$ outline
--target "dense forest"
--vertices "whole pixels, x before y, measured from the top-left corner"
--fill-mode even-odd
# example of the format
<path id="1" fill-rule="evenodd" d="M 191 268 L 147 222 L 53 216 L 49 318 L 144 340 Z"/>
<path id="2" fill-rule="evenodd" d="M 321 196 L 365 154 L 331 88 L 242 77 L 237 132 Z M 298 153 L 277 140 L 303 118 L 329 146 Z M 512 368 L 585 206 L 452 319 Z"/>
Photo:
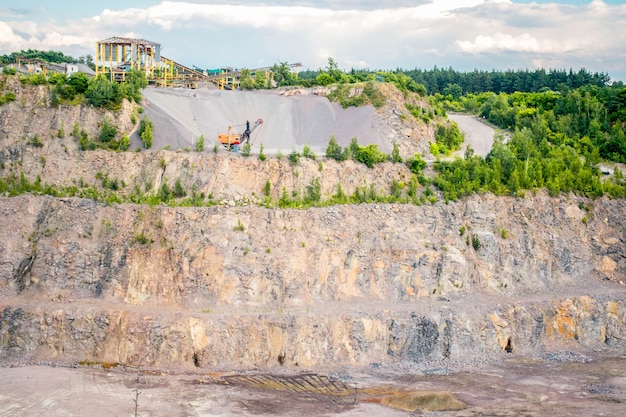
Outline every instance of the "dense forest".
<path id="1" fill-rule="evenodd" d="M 308 70 L 300 72 L 298 78 L 300 82 L 313 85 L 323 85 L 329 74 L 334 82 L 359 82 L 372 79 L 382 81 L 389 77 L 396 77 L 402 75 L 409 76 L 413 81 L 426 87 L 428 94 L 449 94 L 458 95 L 470 93 L 493 92 L 497 93 L 530 92 L 538 92 L 548 90 L 574 89 L 588 85 L 603 87 L 611 84 L 610 76 L 605 73 L 592 73 L 583 68 L 577 71 L 561 69 L 537 69 L 533 71 L 526 69 L 500 71 L 496 70 L 489 71 L 477 70 L 470 72 L 457 71 L 451 68 L 445 69 L 440 69 L 435 66 L 432 70 L 418 69 L 407 70 L 399 68 L 393 71 L 386 71 L 378 70 L 374 71 L 353 69 L 338 75 L 335 62 L 330 57 L 328 67 L 314 71 Z M 623 86 L 623 82 L 614 82 L 615 86 Z"/>
<path id="2" fill-rule="evenodd" d="M 472 155 L 471 148 L 465 155 L 465 159 L 437 163 L 438 176 L 435 181 L 447 199 L 454 199 L 479 191 L 490 191 L 497 194 L 523 194 L 525 190 L 547 188 L 554 196 L 562 192 L 573 192 L 595 198 L 606 193 L 616 197 L 624 197 L 624 179 L 621 171 L 615 168 L 611 178 L 604 179 L 599 164 L 603 161 L 626 162 L 626 88 L 615 86 L 598 86 L 589 84 L 575 89 L 563 88 L 559 91 L 499 93 L 489 92 L 457 96 L 437 94 L 431 97 L 431 102 L 441 112 L 452 110 L 472 113 L 484 118 L 508 132 L 509 140 L 501 135 L 486 158 Z"/>
<path id="3" fill-rule="evenodd" d="M 591 73 L 583 68 L 576 72 L 571 69 L 567 71 L 563 69 L 538 69 L 531 71 L 527 69 L 499 71 L 485 71 L 475 70 L 471 72 L 460 72 L 451 68 L 441 69 L 435 67 L 430 70 L 415 69 L 406 71 L 398 70 L 408 75 L 415 81 L 426 86 L 429 94 L 448 94 L 451 86 L 455 92 L 468 93 L 495 92 L 493 93 L 536 92 L 548 90 L 553 90 L 557 91 L 565 87 L 573 89 L 589 85 L 603 87 L 609 84 L 611 78 L 605 73 Z"/>

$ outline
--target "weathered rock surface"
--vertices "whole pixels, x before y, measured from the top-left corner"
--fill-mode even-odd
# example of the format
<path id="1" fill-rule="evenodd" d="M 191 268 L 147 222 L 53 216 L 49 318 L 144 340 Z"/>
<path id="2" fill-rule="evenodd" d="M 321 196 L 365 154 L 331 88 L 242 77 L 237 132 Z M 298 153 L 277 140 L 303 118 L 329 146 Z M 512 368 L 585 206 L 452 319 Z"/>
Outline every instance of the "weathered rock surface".
<path id="1" fill-rule="evenodd" d="M 253 206 L 239 207 L 177 208 L 125 205 L 106 206 L 87 200 L 24 196 L 0 199 L 5 228 L 0 231 L 1 357 L 5 360 L 36 358 L 134 363 L 145 355 L 149 363 L 160 366 L 184 365 L 215 369 L 283 366 L 317 367 L 402 362 L 425 363 L 436 360 L 460 361 L 485 358 L 508 350 L 531 353 L 544 350 L 595 349 L 620 343 L 626 336 L 626 309 L 623 282 L 626 270 L 624 254 L 624 201 L 601 199 L 589 203 L 590 212 L 582 211 L 576 198 L 552 198 L 539 194 L 523 199 L 477 196 L 458 203 L 428 206 L 392 205 L 338 206 L 306 210 L 276 210 Z M 476 250 L 471 241 L 475 237 L 481 244 Z M 585 223 L 580 220 L 586 215 L 592 219 Z"/>
<path id="2" fill-rule="evenodd" d="M 283 193 L 302 196 L 313 180 L 319 180 L 323 199 L 333 195 L 340 183 L 345 194 L 352 194 L 359 186 L 388 196 L 392 182 L 407 188 L 412 175 L 405 165 L 386 163 L 370 169 L 359 163 L 303 159 L 294 167 L 284 158 L 246 158 L 236 154 L 159 151 L 136 152 L 79 152 L 74 138 L 57 134 L 63 124 L 66 131 L 76 122 L 94 137 L 104 117 L 118 118 L 123 130 L 132 128 L 130 106 L 111 114 L 86 107 L 50 109 L 44 87 L 23 90 L 16 84 L 17 101 L 0 107 L 0 174 L 7 177 L 103 192 L 103 178 L 118 181 L 118 194 L 155 193 L 165 181 L 213 198 L 221 204 L 211 207 L 181 207 L 105 204 L 86 199 L 39 196 L 0 197 L 0 362 L 11 363 L 26 361 L 76 362 L 81 360 L 155 366 L 229 370 L 280 367 L 303 369 L 397 365 L 413 369 L 443 362 L 481 361 L 511 352 L 536 356 L 566 350 L 585 352 L 623 345 L 626 334 L 626 203 L 622 200 L 550 197 L 539 191 L 521 199 L 477 195 L 457 203 L 418 206 L 397 204 L 339 205 L 302 211 L 259 207 L 266 183 L 271 184 L 270 197 L 275 202 Z M 380 117 L 392 124 L 402 119 L 391 104 L 401 99 L 392 95 Z M 416 128 L 403 133 L 415 145 L 432 133 Z M 28 139 L 37 133 L 43 147 L 30 146 Z M 409 128 L 398 122 L 396 133 Z"/>
<path id="3" fill-rule="evenodd" d="M 9 143 L 15 142 L 21 139 L 27 140 L 36 134 L 44 143 L 49 138 L 58 138 L 59 129 L 63 130 L 68 137 L 77 123 L 79 130 L 83 130 L 91 137 L 97 137 L 103 120 L 107 118 L 114 123 L 120 133 L 132 134 L 136 126 L 131 122 L 131 114 L 135 106 L 125 100 L 121 109 L 115 112 L 106 110 L 97 109 L 87 105 L 60 105 L 56 107 L 51 107 L 51 97 L 50 92 L 53 86 L 23 86 L 17 77 L 5 77 L 1 79 L 5 90 L 15 93 L 16 100 L 0 106 L 0 140 L 4 141 L 3 148 Z"/>

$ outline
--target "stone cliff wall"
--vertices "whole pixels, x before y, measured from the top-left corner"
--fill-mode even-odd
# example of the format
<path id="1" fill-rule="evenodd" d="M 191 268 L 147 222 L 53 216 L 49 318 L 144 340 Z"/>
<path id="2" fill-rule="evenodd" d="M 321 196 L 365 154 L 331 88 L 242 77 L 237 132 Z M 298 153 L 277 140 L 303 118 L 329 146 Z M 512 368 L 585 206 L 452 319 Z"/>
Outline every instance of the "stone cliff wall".
<path id="1" fill-rule="evenodd" d="M 626 307 L 624 303 L 626 206 L 619 200 L 600 199 L 550 198 L 540 193 L 523 199 L 476 196 L 458 203 L 427 206 L 397 205 L 337 206 L 305 210 L 275 210 L 255 206 L 192 208 L 104 205 L 86 200 L 26 196 L 0 199 L 4 227 L 0 231 L 0 357 L 5 360 L 29 358 L 108 361 L 131 364 L 144 354 L 155 366 L 182 365 L 206 368 L 244 368 L 275 365 L 312 367 L 480 358 L 508 350 L 523 352 L 572 348 L 589 349 L 619 343 L 626 337 Z"/>
<path id="2" fill-rule="evenodd" d="M 38 196 L 0 197 L 0 361 L 111 362 L 160 366 L 211 369 L 244 369 L 279 366 L 320 369 L 370 365 L 405 364 L 428 367 L 434 363 L 480 360 L 512 352 L 535 354 L 566 349 L 587 350 L 623 345 L 626 334 L 626 206 L 623 200 L 552 197 L 529 191 L 524 199 L 476 195 L 456 203 L 427 205 L 377 204 L 342 205 L 298 210 L 259 207 L 267 182 L 274 207 L 282 194 L 303 196 L 312 181 L 319 181 L 323 200 L 336 193 L 339 182 L 346 195 L 360 187 L 389 196 L 392 184 L 406 191 L 413 177 L 406 165 L 387 162 L 370 169 L 359 163 L 304 159 L 294 166 L 288 160 L 212 152 L 81 152 L 69 133 L 76 122 L 93 138 L 105 117 L 114 118 L 121 132 L 130 133 L 132 107 L 128 102 L 120 112 L 108 113 L 84 106 L 51 108 L 46 87 L 22 87 L 19 83 L 9 86 L 18 100 L 0 107 L 0 177 L 26 180 L 106 194 L 103 177 L 117 182 L 117 196 L 154 195 L 164 183 L 179 182 L 186 191 L 208 195 L 220 205 L 190 208 L 112 203 L 108 205 L 87 199 Z M 400 121 L 401 95 L 397 90 L 381 113 L 396 136 L 405 126 Z M 410 143 L 400 144 L 405 155 L 433 134 L 424 125 L 400 132 Z M 418 196 L 427 191 L 413 180 Z M 61 126 L 67 135 L 58 138 Z M 41 143 L 32 144 L 35 134 Z"/>

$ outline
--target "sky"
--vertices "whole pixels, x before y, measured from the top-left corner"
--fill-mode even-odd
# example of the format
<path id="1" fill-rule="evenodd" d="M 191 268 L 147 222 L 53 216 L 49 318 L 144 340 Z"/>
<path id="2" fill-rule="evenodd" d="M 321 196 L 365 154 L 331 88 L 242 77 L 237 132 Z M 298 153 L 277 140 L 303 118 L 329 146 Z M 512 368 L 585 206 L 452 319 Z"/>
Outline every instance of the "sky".
<path id="1" fill-rule="evenodd" d="M 184 65 L 205 68 L 259 68 L 281 62 L 302 63 L 304 69 L 324 68 L 332 56 L 341 69 L 362 68 L 386 70 L 443 67 L 462 71 L 520 69 L 580 69 L 608 73 L 612 80 L 626 81 L 626 0 L 535 0 L 182 0 L 109 0 L 105 2 L 78 0 L 0 0 L 0 54 L 29 49 L 57 50 L 76 57 L 87 54 L 95 55 L 95 42 L 114 36 L 141 38 L 160 43 L 163 55 Z"/>

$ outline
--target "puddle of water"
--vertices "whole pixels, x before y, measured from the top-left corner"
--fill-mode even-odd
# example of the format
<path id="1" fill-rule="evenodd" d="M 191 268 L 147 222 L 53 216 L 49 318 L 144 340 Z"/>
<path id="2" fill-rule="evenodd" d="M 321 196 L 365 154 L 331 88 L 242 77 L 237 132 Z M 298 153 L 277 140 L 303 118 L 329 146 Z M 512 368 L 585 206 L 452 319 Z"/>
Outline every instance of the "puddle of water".
<path id="1" fill-rule="evenodd" d="M 406 392 L 384 397 L 380 403 L 389 407 L 406 411 L 420 411 L 424 412 L 443 411 L 449 411 L 460 410 L 466 408 L 465 404 L 457 399 L 452 393 L 446 392 Z"/>

